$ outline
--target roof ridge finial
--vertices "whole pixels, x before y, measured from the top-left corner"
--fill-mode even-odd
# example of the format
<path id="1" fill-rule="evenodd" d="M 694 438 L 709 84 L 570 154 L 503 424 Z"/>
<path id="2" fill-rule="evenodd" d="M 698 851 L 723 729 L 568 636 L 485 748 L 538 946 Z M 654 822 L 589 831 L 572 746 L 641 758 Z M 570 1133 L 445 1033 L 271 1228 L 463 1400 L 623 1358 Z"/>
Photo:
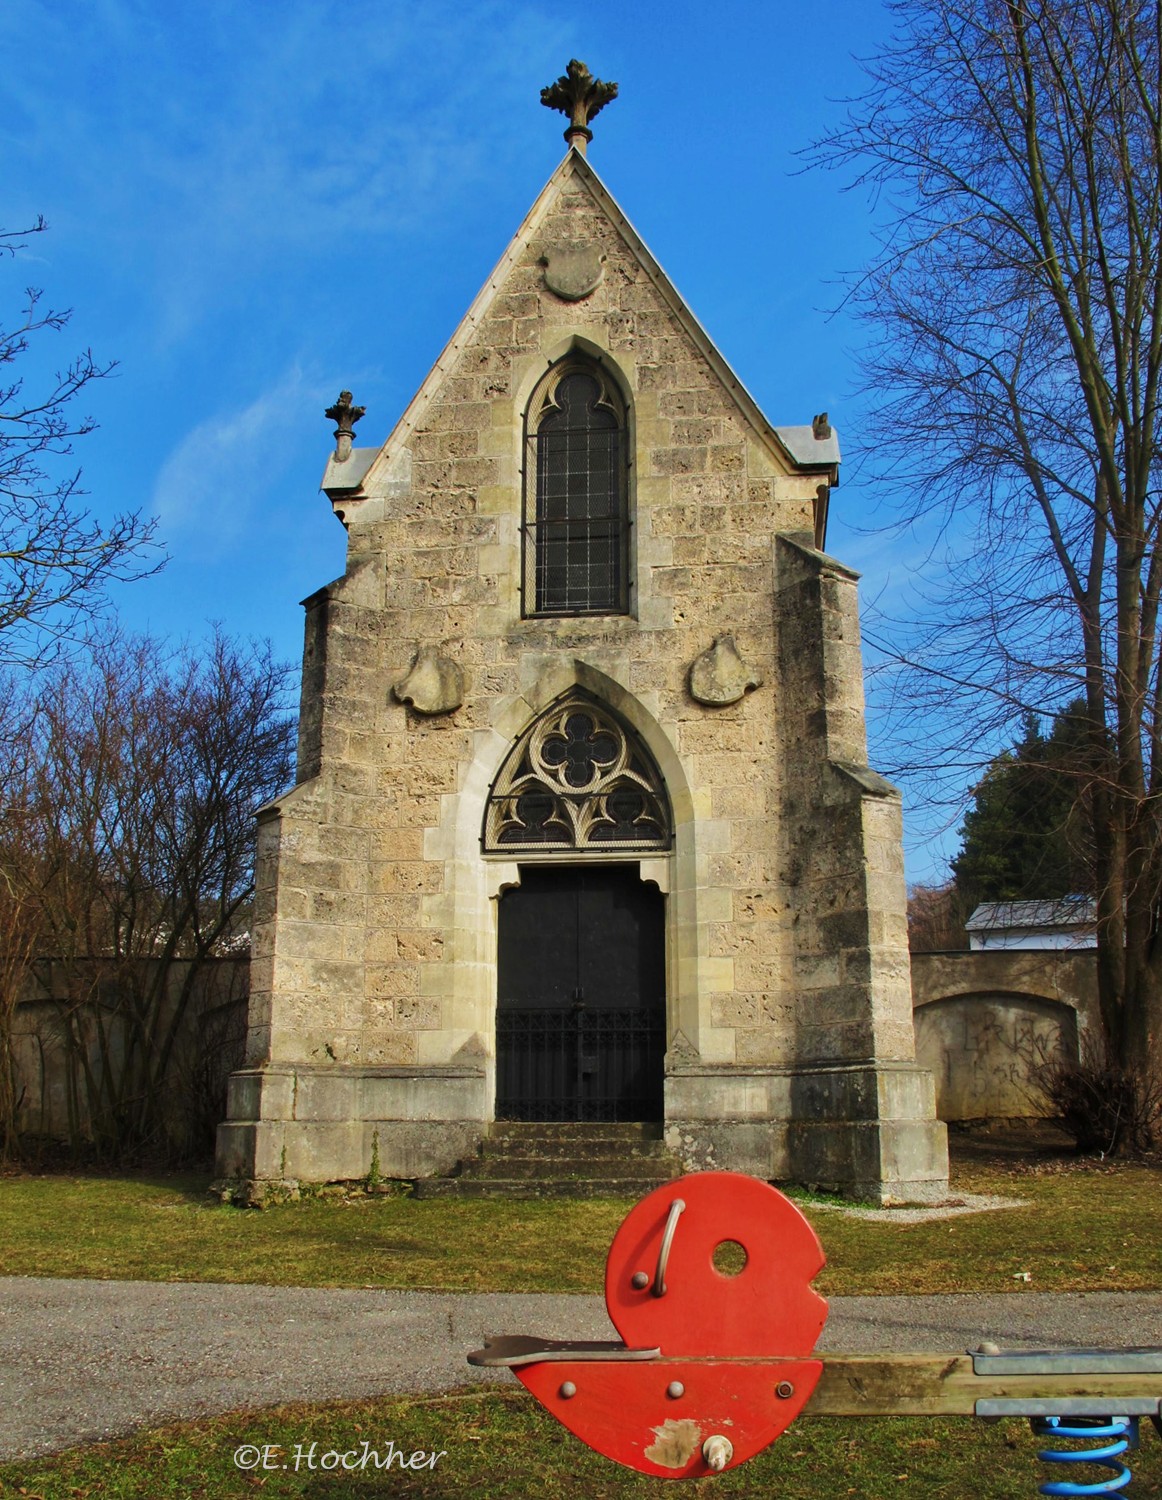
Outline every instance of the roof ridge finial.
<path id="1" fill-rule="evenodd" d="M 541 104 L 558 110 L 570 117 L 570 123 L 563 135 L 567 143 L 584 155 L 592 134 L 587 124 L 604 106 L 618 96 L 618 84 L 605 82 L 594 77 L 585 63 L 573 58 L 569 63 L 566 72 L 553 84 L 541 90 Z"/>
<path id="2" fill-rule="evenodd" d="M 352 391 L 342 390 L 337 402 L 326 410 L 324 414 L 327 418 L 337 423 L 334 434 L 336 441 L 335 462 L 344 463 L 351 455 L 355 424 L 365 415 L 366 407 L 353 405 Z"/>

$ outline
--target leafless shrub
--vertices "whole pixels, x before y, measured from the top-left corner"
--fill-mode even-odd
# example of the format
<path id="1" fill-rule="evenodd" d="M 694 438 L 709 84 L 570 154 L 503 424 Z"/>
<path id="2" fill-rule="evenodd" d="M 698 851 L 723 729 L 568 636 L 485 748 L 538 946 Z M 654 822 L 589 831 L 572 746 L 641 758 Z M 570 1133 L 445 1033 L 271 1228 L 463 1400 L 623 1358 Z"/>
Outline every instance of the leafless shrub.
<path id="1" fill-rule="evenodd" d="M 293 720 L 285 710 L 287 675 L 265 648 L 240 645 L 217 632 L 203 653 L 114 633 L 93 647 L 87 663 L 71 655 L 38 680 L 24 735 L 0 747 L 0 880 L 35 917 L 35 946 L 59 974 L 52 996 L 70 1075 L 70 1133 L 109 1161 L 170 1156 L 187 1148 L 196 1129 L 180 1122 L 173 1092 L 178 1057 L 199 1014 L 198 997 L 213 959 L 245 933 L 253 892 L 254 810 L 290 781 Z"/>
<path id="2" fill-rule="evenodd" d="M 1157 1070 L 1141 1064 L 1127 1065 L 1114 1060 L 1101 1041 L 1088 1041 L 1081 1046 L 1080 1056 L 1052 1055 L 1033 1070 L 1032 1077 L 1042 1092 L 1050 1114 L 1059 1119 L 1082 1153 L 1106 1156 L 1138 1154 L 1150 1150 L 1162 1136 L 1162 1079 Z"/>
<path id="3" fill-rule="evenodd" d="M 910 888 L 908 895 L 908 921 L 909 947 L 912 952 L 933 952 L 965 949 L 969 946 L 965 929 L 966 914 L 954 883 L 948 882 L 939 886 L 917 884 Z"/>
<path id="4" fill-rule="evenodd" d="M 27 748 L 27 724 L 16 694 L 0 687 L 0 745 L 7 775 L 0 797 L 7 828 L 8 861 L 0 864 L 0 1164 L 6 1163 L 17 1149 L 17 1123 L 23 1101 L 23 1086 L 19 1083 L 14 1050 L 13 1023 L 42 934 L 43 918 L 34 895 L 12 865 L 27 865 L 33 853 L 31 806 L 31 766 Z"/>

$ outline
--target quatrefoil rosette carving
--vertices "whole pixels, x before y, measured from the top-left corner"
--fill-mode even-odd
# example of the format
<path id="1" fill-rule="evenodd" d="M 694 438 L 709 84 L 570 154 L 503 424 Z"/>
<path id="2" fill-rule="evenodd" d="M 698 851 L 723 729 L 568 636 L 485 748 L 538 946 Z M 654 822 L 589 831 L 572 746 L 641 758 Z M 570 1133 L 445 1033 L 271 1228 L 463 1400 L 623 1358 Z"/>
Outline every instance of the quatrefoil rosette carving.
<path id="1" fill-rule="evenodd" d="M 651 760 L 614 718 L 584 700 L 555 705 L 523 734 L 496 780 L 489 802 L 485 830 L 486 850 L 518 846 L 547 848 L 668 848 L 670 841 L 670 821 L 664 785 Z"/>

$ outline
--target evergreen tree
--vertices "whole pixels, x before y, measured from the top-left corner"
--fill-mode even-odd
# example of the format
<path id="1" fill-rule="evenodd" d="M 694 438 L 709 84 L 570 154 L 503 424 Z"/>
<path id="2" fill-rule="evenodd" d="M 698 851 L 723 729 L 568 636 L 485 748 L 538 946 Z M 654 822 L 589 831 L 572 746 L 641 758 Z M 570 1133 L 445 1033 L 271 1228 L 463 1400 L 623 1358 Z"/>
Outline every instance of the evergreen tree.
<path id="1" fill-rule="evenodd" d="M 1093 891 L 1093 871 L 1084 836 L 1089 761 L 1083 703 L 1078 701 L 1055 716 L 1048 736 L 1043 735 L 1038 715 L 1027 715 L 1021 741 L 995 758 L 975 791 L 973 807 L 967 812 L 961 830 L 961 850 L 952 863 L 956 889 L 968 912 L 981 902 L 1049 899 Z"/>

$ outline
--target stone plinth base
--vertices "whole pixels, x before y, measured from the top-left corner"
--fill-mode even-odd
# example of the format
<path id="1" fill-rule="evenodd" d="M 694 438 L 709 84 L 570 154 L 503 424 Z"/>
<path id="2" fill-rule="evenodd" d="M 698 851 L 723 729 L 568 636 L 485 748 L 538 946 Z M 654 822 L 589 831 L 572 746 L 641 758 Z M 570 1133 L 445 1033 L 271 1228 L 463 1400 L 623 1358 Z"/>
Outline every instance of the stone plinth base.
<path id="1" fill-rule="evenodd" d="M 667 1079 L 666 1142 L 688 1170 L 727 1169 L 778 1181 L 791 1181 L 872 1201 L 932 1201 L 948 1196 L 947 1127 L 935 1118 L 933 1075 L 912 1064 L 866 1064 L 791 1068 L 692 1065 L 678 1069 Z"/>
<path id="2" fill-rule="evenodd" d="M 478 1145 L 485 1129 L 487 1077 L 484 1067 L 453 1065 L 431 1068 L 328 1066 L 270 1064 L 233 1073 L 228 1084 L 228 1116 L 217 1132 L 216 1174 L 227 1182 L 310 1182 L 355 1181 L 376 1175 L 386 1179 L 408 1179 L 447 1172 Z"/>
<path id="3" fill-rule="evenodd" d="M 675 1069 L 666 1080 L 666 1144 L 688 1171 L 722 1169 L 745 1172 L 767 1180 L 792 1181 L 875 1201 L 930 1201 L 948 1195 L 947 1129 L 934 1118 L 932 1074 L 911 1064 L 738 1068 L 696 1064 Z M 373 1177 L 403 1180 L 447 1175 L 479 1146 L 491 1116 L 491 1081 L 484 1066 L 450 1065 L 424 1068 L 272 1064 L 231 1075 L 227 1119 L 218 1129 L 216 1176 L 238 1186 L 357 1181 Z"/>

